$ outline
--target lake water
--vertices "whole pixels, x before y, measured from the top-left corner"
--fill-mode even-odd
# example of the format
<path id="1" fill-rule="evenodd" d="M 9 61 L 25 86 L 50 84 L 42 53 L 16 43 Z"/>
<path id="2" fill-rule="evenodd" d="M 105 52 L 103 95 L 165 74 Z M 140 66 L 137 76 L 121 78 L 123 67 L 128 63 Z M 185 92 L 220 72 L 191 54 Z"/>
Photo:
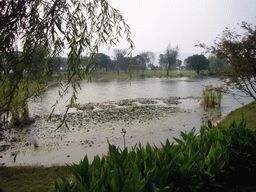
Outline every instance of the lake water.
<path id="1" fill-rule="evenodd" d="M 156 78 L 134 79 L 127 81 L 115 79 L 107 80 L 94 80 L 90 82 L 85 81 L 81 82 L 82 90 L 78 90 L 78 96 L 77 103 L 81 104 L 92 103 L 95 112 L 89 111 L 81 111 L 71 107 L 68 117 L 69 131 L 66 127 L 56 130 L 59 122 L 68 104 L 69 94 L 59 101 L 54 112 L 55 114 L 51 121 L 46 121 L 47 117 L 51 112 L 51 107 L 59 99 L 58 94 L 59 88 L 55 86 L 49 87 L 39 100 L 30 101 L 29 106 L 30 115 L 39 117 L 34 124 L 24 128 L 21 132 L 14 129 L 7 135 L 6 141 L 1 141 L 0 145 L 8 145 L 8 150 L 1 152 L 0 164 L 4 163 L 6 166 L 25 165 L 42 165 L 49 166 L 54 164 L 77 163 L 87 154 L 91 161 L 96 154 L 106 154 L 108 145 L 107 142 L 119 146 L 122 150 L 124 146 L 124 138 L 121 132 L 122 128 L 126 130 L 125 143 L 129 148 L 140 142 L 144 145 L 148 142 L 159 147 L 161 146 L 160 142 L 165 142 L 167 138 L 172 142 L 174 137 L 179 137 L 180 131 L 189 131 L 195 126 L 198 131 L 208 118 L 214 121 L 223 117 L 233 110 L 242 106 L 239 102 L 230 96 L 224 94 L 223 98 L 221 108 L 207 110 L 200 106 L 198 97 L 202 97 L 202 90 L 205 85 L 221 86 L 222 82 L 217 78 L 201 77 L 199 78 L 185 77 L 179 78 Z M 166 104 L 165 100 L 171 97 L 179 97 L 179 105 L 173 104 Z M 123 100 L 133 103 L 124 109 L 120 109 L 117 103 Z M 253 100 L 246 97 L 242 97 L 238 100 L 246 104 Z M 137 109 L 132 118 L 127 114 Z M 153 103 L 145 105 L 143 103 L 145 99 Z M 40 146 L 36 148 L 33 146 L 36 142 Z M 107 110 L 100 109 L 103 105 Z"/>
<path id="2" fill-rule="evenodd" d="M 82 90 L 79 91 L 77 102 L 82 103 L 94 102 L 99 103 L 107 101 L 116 101 L 124 99 L 147 98 L 156 98 L 161 97 L 165 98 L 172 97 L 182 97 L 180 98 L 191 96 L 197 97 L 201 97 L 202 93 L 202 86 L 212 84 L 217 86 L 222 83 L 216 78 L 193 78 L 183 77 L 181 78 L 154 78 L 136 79 L 132 79 L 132 81 L 126 81 L 117 79 L 105 80 L 99 80 L 88 83 L 87 80 L 81 83 Z M 41 100 L 37 100 L 37 102 L 31 104 L 30 109 L 31 114 L 46 114 L 51 112 L 51 108 L 48 106 L 52 106 L 58 98 L 59 87 L 52 87 L 46 91 Z M 70 97 L 70 93 L 68 96 L 61 100 L 56 108 L 56 114 L 64 111 L 67 104 L 66 100 Z"/>

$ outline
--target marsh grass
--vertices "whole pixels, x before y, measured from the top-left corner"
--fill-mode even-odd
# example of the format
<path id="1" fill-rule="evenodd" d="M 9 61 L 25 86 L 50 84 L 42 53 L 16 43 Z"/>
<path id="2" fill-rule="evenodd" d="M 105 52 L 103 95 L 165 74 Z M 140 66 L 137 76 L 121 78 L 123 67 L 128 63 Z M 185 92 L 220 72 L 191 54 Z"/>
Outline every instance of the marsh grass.
<path id="1" fill-rule="evenodd" d="M 21 101 L 19 101 L 16 99 L 15 98 L 11 104 L 10 110 L 11 116 L 11 124 L 17 126 L 24 124 L 27 124 L 29 120 L 29 111 L 27 102 Z"/>
<path id="2" fill-rule="evenodd" d="M 30 83 L 29 86 L 24 83 L 24 84 L 21 83 L 18 88 L 16 93 L 14 95 L 11 102 L 7 100 L 9 99 L 9 98 L 5 96 L 8 95 L 8 91 L 5 91 L 4 88 L 3 84 L 0 84 L 1 89 L 0 90 L 0 99 L 1 97 L 0 104 L 0 111 L 9 112 L 7 114 L 8 117 L 10 113 L 11 120 L 11 124 L 17 126 L 25 124 L 27 124 L 29 120 L 29 110 L 28 106 L 27 101 L 28 98 L 34 95 L 38 95 L 43 92 L 47 84 L 45 83 L 38 84 L 36 83 Z"/>
<path id="3" fill-rule="evenodd" d="M 221 87 L 214 87 L 211 85 L 209 86 L 205 86 L 205 87 L 202 92 L 204 93 L 202 93 L 203 99 L 203 103 L 204 107 L 209 108 L 207 107 L 213 108 L 217 106 L 218 107 L 220 107 L 221 106 L 222 96 L 223 91 Z"/>

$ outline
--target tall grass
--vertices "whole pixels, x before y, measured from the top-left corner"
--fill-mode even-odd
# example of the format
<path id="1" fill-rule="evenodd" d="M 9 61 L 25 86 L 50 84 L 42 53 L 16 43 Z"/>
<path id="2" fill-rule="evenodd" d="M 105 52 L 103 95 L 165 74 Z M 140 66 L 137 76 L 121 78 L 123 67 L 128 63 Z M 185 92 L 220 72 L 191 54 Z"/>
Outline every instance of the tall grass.
<path id="1" fill-rule="evenodd" d="M 7 90 L 11 89 L 11 88 L 7 82 L 5 86 L 4 87 L 4 83 L 0 83 L 0 113 L 7 113 L 7 118 L 10 113 L 11 123 L 12 125 L 19 126 L 19 125 L 28 123 L 29 119 L 29 111 L 27 101 L 28 98 L 33 96 L 37 96 L 43 93 L 44 89 L 47 85 L 47 83 L 46 82 L 40 83 L 34 82 L 27 84 L 27 82 L 21 82 L 18 86 L 18 87 L 14 94 L 12 99 L 8 98 L 8 93 L 11 92 Z"/>
<path id="2" fill-rule="evenodd" d="M 11 104 L 10 110 L 11 116 L 11 121 L 12 125 L 18 126 L 22 124 L 27 124 L 29 121 L 29 112 L 28 105 L 26 101 L 21 102 L 20 100 L 19 102 L 17 98 L 15 98 Z"/>
<path id="3" fill-rule="evenodd" d="M 213 108 L 217 106 L 218 107 L 222 106 L 221 105 L 222 98 L 223 94 L 223 89 L 220 87 L 214 87 L 211 85 L 209 86 L 205 86 L 205 88 L 203 90 L 203 103 L 204 107 L 209 108 L 207 107 Z"/>

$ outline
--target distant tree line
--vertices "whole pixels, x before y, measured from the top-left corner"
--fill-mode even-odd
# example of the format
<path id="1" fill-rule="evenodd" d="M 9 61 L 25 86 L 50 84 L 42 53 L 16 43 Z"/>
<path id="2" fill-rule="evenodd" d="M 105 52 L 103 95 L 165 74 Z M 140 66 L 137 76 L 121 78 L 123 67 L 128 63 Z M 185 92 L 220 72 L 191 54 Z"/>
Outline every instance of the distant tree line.
<path id="1" fill-rule="evenodd" d="M 166 70 L 167 77 L 170 71 L 175 70 L 181 69 L 194 70 L 199 76 L 201 71 L 208 70 L 210 74 L 216 74 L 220 72 L 227 67 L 227 63 L 222 59 L 220 59 L 212 55 L 207 58 L 202 54 L 200 55 L 192 55 L 185 59 L 182 66 L 182 61 L 178 59 L 178 47 L 172 48 L 168 45 L 167 49 L 165 54 L 159 54 L 159 66 L 154 65 L 155 58 L 155 54 L 151 51 L 143 52 L 133 57 L 129 57 L 125 49 L 114 49 L 114 54 L 113 58 L 103 53 L 96 53 L 93 58 L 91 67 L 101 71 L 116 71 L 119 76 L 121 70 L 127 73 L 131 71 L 141 71 L 150 70 L 154 71 L 159 70 Z M 53 57 L 52 73 L 56 73 L 59 71 L 67 72 L 67 58 L 63 57 Z M 81 70 L 86 68 L 89 62 L 89 57 L 85 57 L 81 60 L 85 61 L 80 66 Z"/>
<path id="2" fill-rule="evenodd" d="M 119 76 L 121 70 L 127 73 L 131 71 L 137 71 L 137 73 L 140 71 L 150 70 L 154 71 L 159 70 L 166 70 L 166 75 L 168 76 L 170 71 L 175 70 L 181 69 L 194 70 L 199 76 L 201 71 L 208 70 L 210 74 L 217 74 L 227 67 L 227 63 L 222 59 L 220 59 L 212 55 L 207 59 L 203 54 L 199 55 L 192 55 L 185 59 L 182 66 L 182 61 L 178 59 L 178 53 L 179 49 L 178 46 L 171 48 L 170 43 L 167 48 L 165 53 L 159 55 L 159 66 L 154 65 L 155 58 L 155 54 L 151 51 L 143 52 L 133 57 L 130 57 L 125 49 L 114 49 L 113 54 L 113 58 L 103 53 L 98 53 L 94 55 L 91 67 L 95 68 L 102 71 L 116 71 Z M 54 65 L 53 69 L 57 70 L 60 69 L 64 71 L 66 70 L 65 63 L 67 59 L 63 57 L 60 57 L 54 60 L 57 61 Z M 84 63 L 81 68 L 86 68 L 89 58 L 84 58 Z"/>
<path id="3" fill-rule="evenodd" d="M 194 70 L 198 76 L 202 70 L 208 70 L 210 74 L 214 74 L 220 72 L 227 67 L 227 63 L 222 59 L 220 59 L 212 55 L 208 58 L 203 55 L 192 55 L 185 59 L 182 66 L 182 61 L 178 59 L 178 52 L 179 50 L 177 46 L 175 48 L 171 48 L 170 44 L 169 44 L 164 54 L 160 54 L 158 62 L 159 66 L 154 65 L 155 58 L 155 54 L 151 51 L 143 52 L 133 57 L 130 57 L 125 49 L 114 49 L 113 53 L 113 58 L 103 53 L 95 53 L 93 57 L 81 57 L 81 63 L 76 70 L 85 70 L 89 67 L 102 71 L 116 71 L 119 76 L 121 70 L 127 73 L 131 71 L 137 71 L 137 73 L 140 71 L 150 70 L 154 71 L 159 70 L 166 70 L 166 75 L 168 76 L 170 71 L 175 70 L 181 69 Z M 52 74 L 60 72 L 68 72 L 68 59 L 63 56 L 58 56 L 60 57 L 55 57 L 50 60 L 47 60 L 47 62 L 51 61 L 50 68 Z M 40 50 L 35 50 L 33 58 L 31 62 L 33 66 L 30 72 L 32 76 L 36 79 L 39 73 L 40 74 L 43 67 L 43 61 L 47 58 L 42 57 Z M 18 56 L 22 54 L 21 52 L 17 52 Z"/>
<path id="4" fill-rule="evenodd" d="M 125 49 L 114 49 L 114 52 L 113 50 L 114 55 L 112 59 L 111 58 L 111 57 L 103 53 L 97 53 L 92 57 L 84 57 L 82 58 L 82 62 L 79 69 L 82 70 L 86 69 L 89 65 L 90 62 L 90 68 L 94 68 L 98 70 L 105 71 L 117 71 L 118 76 L 121 70 L 125 72 L 126 73 L 130 72 L 131 70 L 136 71 L 143 71 L 149 69 L 156 69 L 157 67 L 153 65 L 155 58 L 155 54 L 150 51 L 140 53 L 142 54 L 137 55 L 134 57 L 130 57 Z M 67 65 L 68 60 L 64 57 L 55 57 L 52 61 L 52 72 L 56 74 L 59 70 L 64 72 L 68 70 Z"/>

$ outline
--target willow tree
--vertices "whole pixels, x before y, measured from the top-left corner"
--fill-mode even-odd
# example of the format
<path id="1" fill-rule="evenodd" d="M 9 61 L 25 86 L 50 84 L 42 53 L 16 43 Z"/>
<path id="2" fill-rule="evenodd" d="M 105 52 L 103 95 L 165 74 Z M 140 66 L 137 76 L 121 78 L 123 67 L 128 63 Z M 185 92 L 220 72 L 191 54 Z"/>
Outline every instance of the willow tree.
<path id="1" fill-rule="evenodd" d="M 102 45 L 109 47 L 115 45 L 124 34 L 129 45 L 128 49 L 130 52 L 133 48 L 133 43 L 130 37 L 130 30 L 123 17 L 118 10 L 109 5 L 108 0 L 82 0 L 78 1 L 74 0 L 4 0 L 0 2 L 1 11 L 0 24 L 0 70 L 1 102 L 0 111 L 9 111 L 13 101 L 17 98 L 21 98 L 19 103 L 26 104 L 26 100 L 32 93 L 30 90 L 31 84 L 36 85 L 37 89 L 35 93 L 39 93 L 47 83 L 49 78 L 52 74 L 52 58 L 66 54 L 68 58 L 67 63 L 67 72 L 63 75 L 59 74 L 58 84 L 62 90 L 58 93 L 62 96 L 67 93 L 68 86 L 73 88 L 73 93 L 70 99 L 71 104 L 75 101 L 77 92 L 77 79 L 81 79 L 93 71 L 93 67 L 91 62 L 95 54 Z M 83 58 L 90 58 L 88 63 L 83 60 Z M 67 80 L 65 84 L 61 83 L 63 78 Z M 35 65 L 37 70 L 35 71 Z"/>

